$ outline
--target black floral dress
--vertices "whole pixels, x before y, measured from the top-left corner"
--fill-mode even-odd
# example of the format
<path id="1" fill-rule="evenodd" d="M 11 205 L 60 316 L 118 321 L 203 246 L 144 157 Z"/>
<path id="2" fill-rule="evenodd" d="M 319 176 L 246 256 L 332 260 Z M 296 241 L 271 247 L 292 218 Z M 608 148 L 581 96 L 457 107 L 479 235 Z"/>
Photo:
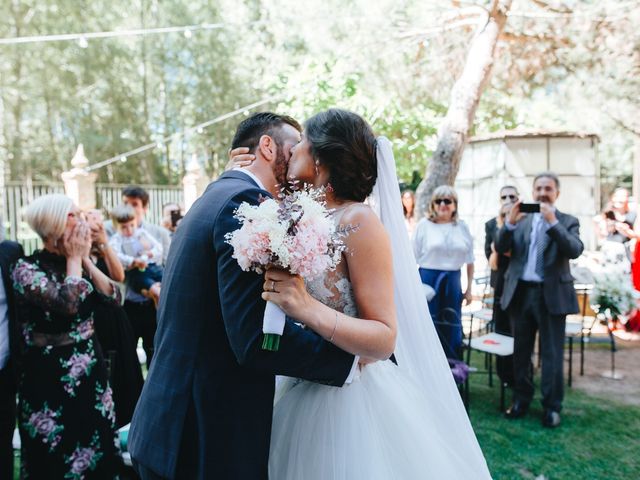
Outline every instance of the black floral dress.
<path id="1" fill-rule="evenodd" d="M 116 475 L 119 463 L 116 440 L 114 404 L 101 351 L 94 337 L 93 313 L 101 302 L 119 303 L 120 291 L 116 287 L 112 298 L 98 292 L 88 278 L 66 277 L 66 258 L 43 250 L 17 262 L 12 271 L 12 279 L 16 297 L 18 320 L 22 329 L 23 351 L 20 361 L 20 368 L 18 419 L 22 445 L 21 458 L 21 478 L 40 479 L 109 479 Z"/>

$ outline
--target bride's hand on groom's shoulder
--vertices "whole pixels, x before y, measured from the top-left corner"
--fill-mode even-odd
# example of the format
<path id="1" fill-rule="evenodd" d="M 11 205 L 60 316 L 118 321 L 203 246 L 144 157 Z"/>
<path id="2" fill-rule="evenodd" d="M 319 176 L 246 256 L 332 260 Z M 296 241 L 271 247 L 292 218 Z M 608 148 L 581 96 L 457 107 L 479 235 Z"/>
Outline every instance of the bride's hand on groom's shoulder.
<path id="1" fill-rule="evenodd" d="M 265 274 L 265 280 L 263 286 L 262 298 L 278 305 L 286 314 L 302 323 L 306 323 L 307 317 L 313 307 L 313 299 L 308 293 L 303 278 L 298 275 L 293 275 L 281 269 L 271 268 Z"/>
<path id="2" fill-rule="evenodd" d="M 255 159 L 255 155 L 249 153 L 249 147 L 237 147 L 237 148 L 229 150 L 229 161 L 227 165 L 226 170 L 228 170 L 237 167 L 243 167 L 251 165 Z"/>

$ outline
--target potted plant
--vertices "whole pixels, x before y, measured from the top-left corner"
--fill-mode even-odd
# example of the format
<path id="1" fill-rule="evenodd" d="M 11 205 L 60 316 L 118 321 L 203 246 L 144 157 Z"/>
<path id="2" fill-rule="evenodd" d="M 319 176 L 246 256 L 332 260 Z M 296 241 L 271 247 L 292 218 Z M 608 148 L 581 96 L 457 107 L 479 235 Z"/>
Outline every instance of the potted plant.
<path id="1" fill-rule="evenodd" d="M 636 303 L 637 293 L 633 287 L 629 275 L 619 271 L 609 271 L 594 275 L 594 289 L 590 300 L 595 311 L 603 315 L 606 321 L 611 322 L 612 329 L 615 329 L 620 321 L 636 307 Z"/>

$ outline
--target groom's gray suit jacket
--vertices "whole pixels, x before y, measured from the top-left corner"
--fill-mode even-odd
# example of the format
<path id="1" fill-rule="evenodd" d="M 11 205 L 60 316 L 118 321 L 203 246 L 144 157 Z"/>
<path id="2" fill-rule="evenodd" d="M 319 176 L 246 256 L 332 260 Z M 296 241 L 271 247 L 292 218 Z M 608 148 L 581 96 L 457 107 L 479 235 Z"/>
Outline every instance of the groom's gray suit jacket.
<path id="1" fill-rule="evenodd" d="M 270 438 L 275 374 L 302 378 L 338 386 L 342 385 L 350 372 L 354 358 L 312 332 L 301 328 L 288 319 L 278 353 L 261 350 L 261 328 L 265 303 L 261 298 L 263 277 L 255 273 L 242 271 L 232 255 L 232 247 L 225 241 L 225 234 L 240 227 L 233 213 L 243 201 L 258 205 L 259 198 L 269 195 L 244 173 L 231 170 L 209 186 L 183 219 L 173 238 L 163 278 L 153 362 L 133 418 L 129 438 L 129 450 L 135 461 L 165 478 L 240 479 L 266 479 Z"/>

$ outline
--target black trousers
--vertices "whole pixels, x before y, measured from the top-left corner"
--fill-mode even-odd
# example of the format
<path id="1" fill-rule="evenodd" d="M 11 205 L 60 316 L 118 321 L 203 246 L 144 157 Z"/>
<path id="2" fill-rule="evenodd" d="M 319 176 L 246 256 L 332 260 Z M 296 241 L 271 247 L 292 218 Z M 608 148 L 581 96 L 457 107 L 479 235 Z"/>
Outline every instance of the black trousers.
<path id="1" fill-rule="evenodd" d="M 542 404 L 544 408 L 561 411 L 564 392 L 563 371 L 566 315 L 552 315 L 548 312 L 544 299 L 542 284 L 536 285 L 521 281 L 518 286 L 513 299 L 509 307 L 509 313 L 512 324 L 514 339 L 514 399 L 528 405 L 532 401 L 535 390 L 533 380 L 531 359 L 535 344 L 536 334 L 539 330 L 542 365 L 541 380 Z"/>
<path id="2" fill-rule="evenodd" d="M 0 370 L 0 478 L 5 479 L 13 479 L 13 464 L 14 462 L 12 440 L 14 431 L 16 424 L 16 389 L 14 373 L 10 363 L 4 369 Z"/>
<path id="3" fill-rule="evenodd" d="M 512 335 L 512 331 L 509 313 L 503 310 L 500 305 L 500 296 L 494 296 L 493 313 L 495 332 L 506 335 Z M 501 382 L 505 383 L 510 386 L 513 386 L 514 382 L 514 371 L 513 358 L 512 354 L 507 356 L 496 356 L 496 370 Z"/>
<path id="4" fill-rule="evenodd" d="M 141 302 L 124 301 L 124 309 L 129 319 L 133 331 L 136 344 L 139 338 L 142 338 L 143 346 L 147 359 L 146 363 L 149 370 L 154 351 L 154 338 L 157 326 L 155 306 L 151 300 Z"/>

